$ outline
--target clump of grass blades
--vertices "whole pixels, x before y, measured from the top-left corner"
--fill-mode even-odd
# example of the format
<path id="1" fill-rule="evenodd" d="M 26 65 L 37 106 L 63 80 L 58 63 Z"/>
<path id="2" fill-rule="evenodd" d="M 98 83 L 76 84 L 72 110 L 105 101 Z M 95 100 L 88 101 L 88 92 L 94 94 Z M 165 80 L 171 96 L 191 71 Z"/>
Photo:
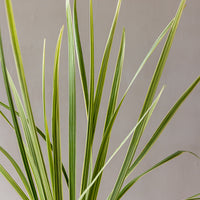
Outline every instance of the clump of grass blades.
<path id="1" fill-rule="evenodd" d="M 75 54 L 77 57 L 77 61 L 82 83 L 87 121 L 87 125 L 85 150 L 85 154 L 79 200 L 96 200 L 98 193 L 103 171 L 128 139 L 131 138 L 130 144 L 119 174 L 113 189 L 106 199 L 111 200 L 118 200 L 142 177 L 153 170 L 186 152 L 191 154 L 197 157 L 194 153 L 186 151 L 178 151 L 165 158 L 129 182 L 123 187 L 124 182 L 146 155 L 181 105 L 200 81 L 200 76 L 189 86 L 166 115 L 146 145 L 137 157 L 134 159 L 135 153 L 146 126 L 150 119 L 163 91 L 163 87 L 156 98 L 155 96 L 160 79 L 172 44 L 186 1 L 182 0 L 175 16 L 161 33 L 150 49 L 131 81 L 126 91 L 117 105 L 118 94 L 123 66 L 125 50 L 125 30 L 122 31 L 122 36 L 112 84 L 101 144 L 97 156 L 94 167 L 93 168 L 92 162 L 93 155 L 92 150 L 98 116 L 109 59 L 122 0 L 118 0 L 115 14 L 106 45 L 97 82 L 96 91 L 94 84 L 94 42 L 93 11 L 92 0 L 89 1 L 90 11 L 90 83 L 88 87 L 80 38 L 76 5 L 76 0 L 74 0 L 73 19 L 71 12 L 70 1 L 66 0 L 66 10 L 68 38 L 69 100 L 69 163 L 69 177 L 62 162 L 61 147 L 59 91 L 59 60 L 64 26 L 61 28 L 57 43 L 55 54 L 53 81 L 52 124 L 52 132 L 50 135 L 47 120 L 46 111 L 45 88 L 45 39 L 44 41 L 42 70 L 43 86 L 43 105 L 45 134 L 35 124 L 24 72 L 23 63 L 16 30 L 11 0 L 5 0 L 7 14 L 11 40 L 13 49 L 22 98 L 17 90 L 13 81 L 6 67 L 2 41 L 0 31 L 0 59 L 9 106 L 0 101 L 0 105 L 6 109 L 10 110 L 12 117 L 12 123 L 1 110 L 0 113 L 8 123 L 15 131 L 20 152 L 26 175 L 11 155 L 1 146 L 0 150 L 13 166 L 20 178 L 24 186 L 25 192 L 0 163 L 0 171 L 24 200 L 30 199 L 35 200 L 39 199 L 58 200 L 63 200 L 63 176 L 68 187 L 70 200 L 76 200 L 76 85 Z M 167 38 L 153 76 L 137 123 L 107 161 L 106 160 L 112 128 L 122 104 L 131 86 L 149 58 L 163 38 L 163 37 L 168 34 Z M 39 133 L 46 142 L 49 164 L 50 179 L 47 174 L 47 167 L 44 162 L 43 155 L 38 137 Z M 187 199 L 197 199 L 198 194 Z M 21 123 L 22 131 L 19 125 L 19 120 Z M 15 109 L 14 102 L 18 110 Z"/>

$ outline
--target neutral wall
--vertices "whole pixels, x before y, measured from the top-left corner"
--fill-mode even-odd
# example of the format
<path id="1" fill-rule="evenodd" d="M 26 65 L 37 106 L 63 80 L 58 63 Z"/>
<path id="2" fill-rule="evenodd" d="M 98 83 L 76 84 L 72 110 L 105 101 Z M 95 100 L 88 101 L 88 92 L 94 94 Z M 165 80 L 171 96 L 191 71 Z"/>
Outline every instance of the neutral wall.
<path id="1" fill-rule="evenodd" d="M 26 1 L 22 0 L 13 1 L 13 5 L 25 70 L 34 116 L 39 127 L 43 128 L 42 98 L 41 91 L 41 70 L 43 38 L 47 39 L 46 54 L 46 60 L 47 110 L 49 125 L 51 118 L 52 79 L 54 52 L 60 27 L 65 24 L 64 38 L 61 51 L 60 88 L 61 97 L 60 102 L 62 106 L 61 112 L 62 148 L 63 162 L 68 167 L 68 127 L 67 123 L 68 113 L 67 43 L 67 37 L 65 11 L 65 1 L 43 0 Z M 124 0 L 122 5 L 107 74 L 102 102 L 94 145 L 94 155 L 100 142 L 112 78 L 121 37 L 122 29 L 125 26 L 126 34 L 126 53 L 119 97 L 121 97 L 142 60 L 159 34 L 173 17 L 179 4 L 180 0 Z M 166 87 L 164 93 L 141 140 L 140 151 L 153 133 L 167 112 L 181 94 L 200 73 L 199 63 L 200 47 L 200 11 L 200 0 L 192 0 L 187 2 L 175 39 L 160 82 L 159 90 L 165 83 Z M 147 175 L 136 184 L 123 199 L 154 200 L 182 200 L 191 195 L 199 192 L 200 178 L 200 161 L 190 155 L 185 154 Z M 200 86 L 198 86 L 182 106 L 147 156 L 132 176 L 140 173 L 176 150 L 185 150 L 192 151 L 200 155 Z M 137 121 L 147 89 L 164 43 L 161 43 L 142 71 L 128 94 L 114 125 L 111 140 L 111 145 L 109 149 L 109 156 L 113 152 Z M 116 0 L 95 0 L 94 6 L 95 50 L 95 79 L 97 77 L 104 48 L 116 5 Z M 79 187 L 83 157 L 86 128 L 86 120 L 79 76 L 77 74 L 77 187 Z M 127 144 L 113 160 L 104 172 L 100 193 L 99 200 L 104 200 L 112 189 L 126 152 Z M 88 1 L 84 0 L 77 1 L 79 21 L 87 74 L 89 73 L 89 30 Z M 0 0 L 0 21 L 7 65 L 16 83 L 17 79 L 9 36 L 4 1 Z M 0 144 L 14 156 L 18 162 L 22 166 L 15 136 L 13 131 L 1 117 L 0 119 Z M 0 174 L 0 199 L 16 200 L 20 198 L 4 178 Z M 0 100 L 6 102 L 6 95 L 3 83 L 2 73 L 0 73 Z M 0 160 L 19 181 L 15 172 L 4 157 L 0 154 Z M 64 185 L 65 199 L 68 199 L 68 192 Z M 45 152 L 45 143 L 41 143 Z"/>

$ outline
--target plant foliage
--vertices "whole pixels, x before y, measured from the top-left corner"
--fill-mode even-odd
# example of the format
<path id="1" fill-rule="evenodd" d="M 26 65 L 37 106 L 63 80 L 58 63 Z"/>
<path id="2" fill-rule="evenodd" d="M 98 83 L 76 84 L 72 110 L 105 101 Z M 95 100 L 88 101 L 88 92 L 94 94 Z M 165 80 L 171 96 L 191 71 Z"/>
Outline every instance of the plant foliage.
<path id="1" fill-rule="evenodd" d="M 200 76 L 190 85 L 175 103 L 166 115 L 150 139 L 136 158 L 135 155 L 140 140 L 164 89 L 163 86 L 157 97 L 155 96 L 162 73 L 184 8 L 187 0 L 182 0 L 175 16 L 157 38 L 133 77 L 127 89 L 117 105 L 118 95 L 123 67 L 125 51 L 125 30 L 122 31 L 121 42 L 115 68 L 106 117 L 98 154 L 93 167 L 93 144 L 98 117 L 110 54 L 122 0 L 118 0 L 116 9 L 112 24 L 105 48 L 99 73 L 97 84 L 95 90 L 94 79 L 95 68 L 94 63 L 94 42 L 93 9 L 92 0 L 89 1 L 90 13 L 90 74 L 89 78 L 90 82 L 88 88 L 87 78 L 84 61 L 79 31 L 77 9 L 77 1 L 74 0 L 73 17 L 71 12 L 70 1 L 66 0 L 66 13 L 68 37 L 68 71 L 69 81 L 68 86 L 69 90 L 69 128 L 68 132 L 69 138 L 69 159 L 68 176 L 66 169 L 62 163 L 61 146 L 59 89 L 59 68 L 60 52 L 64 27 L 61 28 L 56 47 L 55 54 L 53 80 L 52 119 L 51 124 L 52 130 L 51 134 L 47 121 L 46 110 L 45 85 L 45 46 L 46 40 L 44 40 L 42 70 L 43 88 L 42 86 L 43 98 L 43 105 L 44 133 L 36 126 L 30 101 L 24 70 L 13 12 L 11 0 L 5 0 L 10 35 L 20 88 L 20 91 L 17 90 L 13 81 L 7 69 L 4 55 L 2 39 L 0 34 L 0 60 L 9 106 L 0 101 L 0 105 L 5 109 L 10 110 L 12 118 L 12 123 L 8 118 L 1 110 L 0 114 L 13 129 L 16 135 L 19 149 L 24 167 L 22 170 L 12 156 L 1 146 L 0 151 L 10 162 L 15 169 L 23 184 L 23 190 L 1 163 L 0 165 L 0 171 L 3 175 L 10 183 L 23 200 L 63 200 L 63 176 L 69 191 L 69 199 L 73 200 L 77 199 L 76 179 L 76 127 L 78 124 L 76 121 L 76 59 L 77 60 L 84 98 L 87 121 L 85 152 L 79 200 L 93 200 L 97 199 L 102 177 L 103 171 L 126 142 L 131 138 L 127 153 L 122 164 L 121 169 L 112 191 L 108 195 L 107 200 L 118 200 L 141 178 L 148 173 L 160 166 L 177 157 L 187 151 L 178 151 L 165 158 L 123 186 L 124 182 L 127 178 L 135 169 L 152 147 L 176 112 L 189 95 L 200 81 Z M 107 154 L 113 125 L 123 102 L 129 90 L 145 64 L 165 35 L 168 35 L 156 67 L 137 123 L 109 158 L 107 158 Z M 38 134 L 46 141 L 47 153 L 49 162 L 47 167 L 44 161 Z M 187 199 L 199 199 L 197 194 Z M 196 156 L 190 151 L 189 153 Z"/>

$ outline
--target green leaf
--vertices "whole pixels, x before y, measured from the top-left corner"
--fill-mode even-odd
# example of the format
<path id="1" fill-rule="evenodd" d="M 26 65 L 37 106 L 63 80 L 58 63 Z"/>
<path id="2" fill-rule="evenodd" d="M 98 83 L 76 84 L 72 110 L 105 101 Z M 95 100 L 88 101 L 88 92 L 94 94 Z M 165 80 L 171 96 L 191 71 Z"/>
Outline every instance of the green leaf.
<path id="1" fill-rule="evenodd" d="M 120 192 L 116 200 L 119 200 L 138 180 L 148 173 L 164 164 L 165 164 L 171 160 L 179 156 L 184 153 L 189 153 L 197 157 L 199 157 L 194 154 L 194 153 L 186 151 L 178 151 L 170 155 L 161 161 L 156 164 L 152 167 L 141 174 L 132 180 L 127 184 L 126 185 Z"/>
<path id="2" fill-rule="evenodd" d="M 140 120 L 137 123 L 134 127 L 129 133 L 126 137 L 121 143 L 115 151 L 110 157 L 105 164 L 101 169 L 94 179 L 92 181 L 81 195 L 78 200 L 82 200 L 84 196 L 85 196 L 88 191 L 96 181 L 99 177 L 103 171 L 110 162 L 122 147 L 127 141 L 138 126 L 144 119 L 146 115 L 149 115 L 147 114 L 152 113 L 156 106 L 162 93 L 164 88 L 162 88 L 159 94 L 151 105 L 147 110 Z"/>
<path id="3" fill-rule="evenodd" d="M 116 9 L 115 14 L 111 28 L 104 52 L 104 53 L 100 70 L 99 74 L 98 79 L 95 96 L 94 103 L 94 117 L 93 122 L 94 120 L 93 135 L 94 135 L 97 120 L 100 104 L 102 95 L 104 84 L 107 69 L 110 53 L 114 36 L 115 31 L 118 18 L 122 0 L 118 0 L 117 6 Z"/>
<path id="4" fill-rule="evenodd" d="M 200 196 L 200 194 L 200 193 L 197 194 L 192 196 L 186 199 L 187 200 L 193 200 L 200 199 L 200 197 L 199 198 L 196 196 Z M 197 197 L 197 198 L 196 199 L 196 197 Z"/>
<path id="5" fill-rule="evenodd" d="M 24 174 L 19 166 L 9 153 L 2 147 L 0 145 L 0 150 L 7 158 L 11 163 L 15 169 L 23 183 L 25 187 L 27 192 L 28 192 L 30 198 L 33 199 L 34 199 L 32 191 L 28 182 Z"/>
<path id="6" fill-rule="evenodd" d="M 68 49 L 69 69 L 69 190 L 70 200 L 75 200 L 76 198 L 76 90 L 75 69 L 75 51 L 74 44 L 73 29 L 71 11 L 70 4 L 69 0 L 66 0 L 66 14 L 67 18 L 68 38 Z"/>
<path id="7" fill-rule="evenodd" d="M 89 166 L 90 160 L 89 161 L 90 152 L 92 148 L 96 124 L 99 110 L 104 83 L 107 69 L 109 57 L 111 49 L 116 26 L 120 8 L 121 4 L 121 0 L 118 0 L 118 2 L 112 26 L 110 32 L 105 49 L 101 66 L 97 85 L 96 90 L 94 101 L 93 112 L 93 117 L 92 121 L 88 122 L 88 126 L 86 142 L 85 153 L 84 163 L 83 167 L 83 171 L 81 187 L 81 193 L 84 191 L 87 185 L 88 174 L 89 170 Z M 90 19 L 92 18 L 91 13 L 92 7 L 91 0 L 90 2 Z M 94 28 L 93 27 L 93 21 L 90 27 Z"/>
<path id="8" fill-rule="evenodd" d="M 81 43 L 79 31 L 78 20 L 77 11 L 76 0 L 74 0 L 74 22 L 73 20 L 74 24 L 75 41 L 75 45 L 76 51 L 78 64 L 80 75 L 82 83 L 83 90 L 85 103 L 86 111 L 86 115 L 88 115 L 89 103 L 88 87 L 87 82 L 86 76 L 85 67 L 83 56 Z"/>
<path id="9" fill-rule="evenodd" d="M 90 97 L 89 102 L 88 121 L 87 133 L 86 142 L 85 153 L 84 160 L 82 176 L 81 189 L 81 193 L 84 191 L 89 183 L 88 182 L 89 173 L 89 169 L 92 170 L 91 166 L 92 152 L 92 146 L 93 136 L 92 138 L 93 130 L 93 116 L 94 110 L 93 112 L 94 102 L 94 37 L 93 18 L 93 11 L 92 0 L 90 0 Z M 86 197 L 82 198 L 85 199 L 85 198 Z"/>
<path id="10" fill-rule="evenodd" d="M 9 125 L 14 129 L 14 126 L 12 124 L 2 111 L 0 111 L 0 115 L 4 118 Z"/>
<path id="11" fill-rule="evenodd" d="M 16 191 L 21 197 L 23 200 L 29 200 L 29 198 L 27 196 L 16 182 L 6 170 L 0 163 L 0 171 L 2 174 L 8 181 L 13 187 Z"/>
<path id="12" fill-rule="evenodd" d="M 39 197 L 41 200 L 45 200 L 46 198 L 45 190 L 44 186 L 42 182 L 40 173 L 37 168 L 35 161 L 28 148 L 27 149 L 25 145 L 25 149 L 26 153 L 31 169 L 34 176 L 36 185 L 37 185 L 37 191 L 39 195 Z"/>
<path id="13" fill-rule="evenodd" d="M 43 55 L 42 72 L 42 80 L 43 86 L 42 84 L 43 91 L 42 89 L 43 99 L 43 107 L 44 123 L 46 135 L 45 140 L 46 138 L 46 142 L 48 155 L 49 162 L 50 174 L 52 186 L 53 189 L 54 187 L 54 166 L 52 152 L 51 144 L 50 139 L 48 127 L 46 112 L 46 106 L 45 89 L 45 52 L 46 40 L 44 40 L 43 51 Z M 54 194 L 54 189 L 53 192 Z M 55 193 L 54 196 L 55 198 Z"/>
<path id="14" fill-rule="evenodd" d="M 185 6 L 185 0 L 182 0 L 176 15 L 170 32 L 166 42 L 154 74 L 143 106 L 139 119 L 145 112 L 151 103 L 154 97 L 160 78 L 169 53 L 170 48 L 172 44 L 179 21 L 183 10 Z M 123 164 L 114 187 L 110 200 L 115 200 L 118 195 L 127 174 L 127 172 L 130 166 L 134 156 L 141 137 L 146 126 L 148 121 L 148 117 L 147 115 L 143 122 L 137 128 L 133 136 Z"/>
<path id="15" fill-rule="evenodd" d="M 27 115 L 27 116 L 29 123 L 30 131 L 32 135 L 31 136 L 33 140 L 34 149 L 35 149 L 39 167 L 41 172 L 41 176 L 43 177 L 44 185 L 46 189 L 46 194 L 48 199 L 51 200 L 52 196 L 49 183 L 45 166 L 43 156 L 36 131 L 36 129 L 33 115 L 31 106 L 27 87 L 25 77 L 24 71 L 21 54 L 17 35 L 12 8 L 11 0 L 6 0 L 6 4 L 7 14 L 9 25 L 11 40 L 12 41 L 13 53 L 15 57 L 16 66 L 17 70 L 18 77 L 22 95 L 23 101 Z"/>
<path id="16" fill-rule="evenodd" d="M 104 130 L 103 134 L 103 138 L 106 134 L 107 132 L 108 136 L 109 137 L 107 137 L 105 146 L 102 145 L 102 150 L 99 150 L 96 163 L 95 162 L 95 167 L 93 173 L 93 178 L 95 177 L 104 164 L 106 159 L 107 151 L 109 143 L 110 135 L 112 127 L 106 132 L 109 122 L 110 122 L 115 110 L 117 99 L 119 88 L 122 71 L 124 58 L 125 48 L 125 32 L 123 29 L 123 32 L 121 42 L 120 49 L 117 62 L 115 71 L 113 81 L 110 98 L 108 108 L 107 113 Z M 95 200 L 97 197 L 98 191 L 100 184 L 102 173 L 99 178 L 95 183 L 91 189 L 89 193 L 89 195 L 88 199 L 93 199 Z"/>
<path id="17" fill-rule="evenodd" d="M 62 167 L 61 148 L 61 143 L 60 128 L 59 99 L 59 61 L 61 44 L 64 27 L 64 26 L 60 29 L 60 33 L 58 39 L 56 48 L 54 66 L 53 85 L 53 102 L 52 107 L 53 105 L 52 112 L 52 128 L 53 148 L 53 153 L 54 165 L 53 163 L 54 169 L 52 177 L 53 179 L 54 177 L 54 190 L 55 198 L 61 200 L 63 199 L 62 182 Z"/>
<path id="18" fill-rule="evenodd" d="M 10 86 L 13 92 L 14 97 L 16 104 L 17 107 L 19 111 L 20 120 L 24 131 L 25 137 L 27 144 L 28 147 L 24 146 L 27 150 L 25 151 L 30 153 L 27 154 L 26 152 L 29 161 L 31 161 L 34 163 L 30 163 L 32 170 L 33 174 L 35 178 L 38 189 L 41 187 L 43 188 L 42 195 L 40 193 L 40 197 L 45 195 L 43 193 L 43 192 L 45 193 L 46 192 L 44 184 L 44 180 L 42 176 L 42 174 L 40 170 L 38 159 L 33 142 L 31 131 L 27 121 L 24 109 L 20 98 L 16 88 L 12 79 L 8 71 L 7 72 L 8 78 Z M 30 157 L 31 155 L 31 159 Z"/>
<path id="19" fill-rule="evenodd" d="M 37 194 L 33 180 L 27 158 L 25 151 L 23 142 L 20 129 L 18 123 L 16 115 L 13 101 L 12 97 L 8 80 L 6 66 L 4 57 L 3 46 L 1 36 L 1 30 L 0 32 L 0 60 L 2 68 L 3 76 L 4 80 L 4 84 L 6 89 L 7 96 L 10 108 L 12 118 L 14 126 L 17 139 L 18 144 L 23 162 L 28 179 L 34 196 L 36 200 L 38 199 Z M 11 14 L 12 14 L 12 9 L 10 10 Z"/>
<path id="20" fill-rule="evenodd" d="M 134 162 L 130 167 L 127 173 L 127 177 L 130 174 L 141 161 L 151 148 L 161 134 L 164 129 L 172 118 L 181 105 L 186 99 L 191 92 L 192 92 L 195 87 L 199 82 L 200 81 L 200 77 L 198 77 L 191 85 L 183 94 L 178 100 L 165 117 L 162 121 L 158 128 L 157 129 L 154 134 L 144 148 L 140 154 Z"/>
<path id="21" fill-rule="evenodd" d="M 69 182 L 67 173 L 65 168 L 63 164 L 62 165 L 62 169 L 63 175 L 65 179 L 67 185 L 68 187 L 68 182 Z M 36 128 L 37 132 L 42 138 L 42 139 L 46 141 L 46 136 L 37 126 Z M 0 102 L 0 105 L 7 109 L 7 110 L 11 110 L 9 106 L 2 102 Z M 5 115 L 4 115 L 7 119 L 6 122 L 7 120 L 9 124 L 14 130 L 14 127 Z M 18 117 L 19 115 L 19 114 L 16 110 L 15 113 Z M 53 145 L 51 144 L 50 143 L 51 147 L 51 152 L 53 149 Z M 1 110 L 0 113 L 1 115 Z"/>
<path id="22" fill-rule="evenodd" d="M 158 37 L 154 43 L 146 56 L 139 67 L 136 73 L 132 79 L 122 98 L 115 112 L 112 116 L 110 120 L 110 124 L 108 128 L 104 132 L 104 136 L 106 137 L 102 140 L 101 147 L 99 150 L 96 163 L 95 166 L 96 169 L 102 161 L 98 161 L 102 156 L 105 148 L 105 144 L 104 142 L 110 137 L 109 135 L 111 132 L 112 126 L 114 122 L 120 108 L 130 88 L 139 74 L 142 69 L 144 65 L 147 61 L 148 59 L 154 51 L 163 38 L 171 27 L 173 23 L 174 19 L 165 27 L 165 28 Z M 94 171 L 96 170 L 95 168 Z"/>

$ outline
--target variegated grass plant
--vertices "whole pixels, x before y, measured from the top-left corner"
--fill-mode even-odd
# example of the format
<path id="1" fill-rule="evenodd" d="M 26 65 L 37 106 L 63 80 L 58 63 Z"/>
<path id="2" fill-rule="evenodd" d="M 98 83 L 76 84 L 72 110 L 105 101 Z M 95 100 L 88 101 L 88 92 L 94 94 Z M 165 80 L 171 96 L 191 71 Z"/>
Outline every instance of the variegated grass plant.
<path id="1" fill-rule="evenodd" d="M 131 138 L 130 144 L 119 174 L 113 189 L 107 197 L 108 200 L 118 200 L 142 177 L 156 168 L 175 158 L 186 151 L 178 151 L 162 160 L 126 184 L 123 183 L 127 178 L 135 169 L 152 147 L 168 123 L 181 105 L 199 82 L 200 78 L 199 76 L 182 95 L 168 112 L 151 138 L 136 158 L 135 155 L 140 139 L 161 95 L 163 87 L 156 98 L 155 95 L 178 25 L 187 0 L 182 0 L 175 16 L 158 37 L 154 43 L 133 77 L 126 91 L 117 105 L 117 100 L 124 59 L 125 47 L 125 32 L 123 29 L 120 47 L 115 70 L 113 80 L 101 143 L 94 167 L 92 163 L 93 152 L 92 154 L 93 143 L 98 116 L 108 63 L 121 4 L 121 0 L 118 0 L 115 14 L 106 45 L 95 91 L 94 78 L 94 41 L 93 18 L 93 11 L 92 0 L 89 1 L 90 10 L 90 83 L 88 87 L 79 32 L 76 4 L 76 0 L 74 0 L 73 19 L 71 14 L 70 1 L 66 0 L 66 10 L 68 37 L 68 50 L 69 98 L 69 129 L 68 133 L 69 137 L 69 166 L 67 171 L 62 163 L 61 148 L 60 118 L 59 111 L 59 64 L 60 50 L 63 33 L 63 27 L 61 28 L 57 43 L 55 54 L 53 81 L 53 88 L 52 119 L 51 123 L 52 131 L 50 134 L 47 122 L 45 99 L 45 40 L 43 51 L 43 69 L 42 73 L 43 83 L 43 100 L 44 122 L 45 132 L 43 133 L 36 125 L 32 111 L 23 65 L 15 24 L 11 0 L 5 0 L 10 36 L 13 49 L 21 92 L 22 100 L 6 67 L 6 62 L 4 56 L 2 40 L 0 35 L 0 59 L 9 106 L 8 104 L 0 103 L 4 108 L 10 110 L 12 118 L 12 123 L 1 110 L 1 114 L 9 124 L 15 131 L 22 160 L 25 169 L 21 169 L 12 156 L 1 146 L 0 151 L 6 156 L 15 169 L 25 187 L 23 190 L 3 166 L 4 165 L 0 164 L 0 171 L 15 189 L 23 200 L 63 200 L 63 177 L 69 189 L 69 200 L 77 200 L 76 177 L 76 132 L 76 102 L 75 55 L 76 53 L 79 71 L 82 84 L 82 89 L 85 102 L 85 106 L 87 121 L 85 152 L 79 200 L 93 200 L 97 199 L 98 193 L 103 171 L 111 161 L 127 140 Z M 166 41 L 154 73 L 137 123 L 113 154 L 106 160 L 112 128 L 120 108 L 130 88 L 138 75 L 149 58 L 163 38 L 163 37 L 168 34 Z M 46 142 L 47 152 L 49 161 L 48 166 L 45 164 L 38 136 L 38 133 Z"/>

